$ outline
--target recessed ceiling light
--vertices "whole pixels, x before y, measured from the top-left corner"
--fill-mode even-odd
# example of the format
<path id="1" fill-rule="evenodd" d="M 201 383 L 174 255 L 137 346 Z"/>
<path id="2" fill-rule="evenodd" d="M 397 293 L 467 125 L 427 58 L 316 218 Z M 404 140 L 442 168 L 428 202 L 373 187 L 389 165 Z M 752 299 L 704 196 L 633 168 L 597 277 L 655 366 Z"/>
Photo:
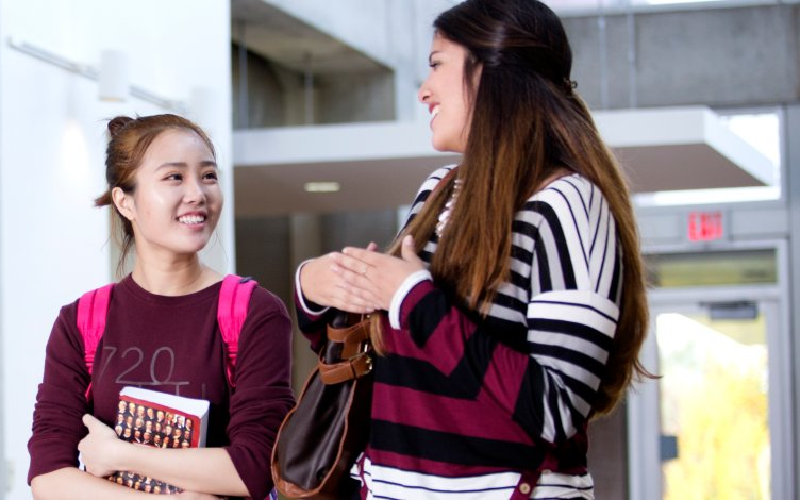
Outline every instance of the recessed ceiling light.
<path id="1" fill-rule="evenodd" d="M 306 192 L 319 193 L 327 193 L 338 192 L 340 189 L 340 184 L 337 182 L 309 182 L 304 184 L 304 188 Z"/>

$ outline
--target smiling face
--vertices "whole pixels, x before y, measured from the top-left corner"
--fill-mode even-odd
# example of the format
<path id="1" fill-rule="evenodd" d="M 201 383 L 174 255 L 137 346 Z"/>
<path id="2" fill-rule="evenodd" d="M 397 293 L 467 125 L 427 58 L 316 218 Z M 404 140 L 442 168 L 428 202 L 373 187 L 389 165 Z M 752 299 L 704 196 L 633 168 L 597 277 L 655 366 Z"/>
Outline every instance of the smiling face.
<path id="1" fill-rule="evenodd" d="M 429 58 L 430 71 L 428 77 L 418 91 L 418 99 L 428 107 L 431 117 L 430 126 L 433 134 L 432 141 L 433 147 L 438 150 L 461 153 L 465 152 L 469 130 L 469 122 L 471 114 L 471 101 L 464 78 L 464 68 L 469 52 L 462 46 L 454 43 L 437 33 L 434 37 Z M 473 88 L 477 87 L 480 76 L 480 68 L 473 75 Z"/>
<path id="2" fill-rule="evenodd" d="M 126 194 L 116 187 L 113 196 L 120 213 L 132 222 L 137 255 L 165 254 L 170 255 L 194 255 L 207 244 L 217 224 L 222 206 L 222 198 L 214 156 L 202 139 L 193 131 L 182 129 L 169 129 L 158 135 L 149 146 L 136 172 L 134 193 Z"/>

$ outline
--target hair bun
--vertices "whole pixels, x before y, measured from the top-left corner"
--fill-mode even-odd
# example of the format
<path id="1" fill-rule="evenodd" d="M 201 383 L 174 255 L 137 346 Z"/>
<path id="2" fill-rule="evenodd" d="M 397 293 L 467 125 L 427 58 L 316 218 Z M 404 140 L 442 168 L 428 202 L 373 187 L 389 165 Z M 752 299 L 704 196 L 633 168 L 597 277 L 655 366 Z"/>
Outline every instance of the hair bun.
<path id="1" fill-rule="evenodd" d="M 115 137 L 118 133 L 130 123 L 134 119 L 127 116 L 118 116 L 110 120 L 107 127 L 111 137 Z"/>

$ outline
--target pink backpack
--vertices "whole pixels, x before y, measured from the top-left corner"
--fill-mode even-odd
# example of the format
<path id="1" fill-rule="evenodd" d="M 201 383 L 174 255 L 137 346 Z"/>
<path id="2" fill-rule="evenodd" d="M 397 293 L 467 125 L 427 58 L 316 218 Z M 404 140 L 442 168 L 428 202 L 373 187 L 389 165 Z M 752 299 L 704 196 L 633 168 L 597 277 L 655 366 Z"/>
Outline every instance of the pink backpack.
<path id="1" fill-rule="evenodd" d="M 247 315 L 250 297 L 257 282 L 251 279 L 229 274 L 223 279 L 219 296 L 217 318 L 220 331 L 228 351 L 227 364 L 227 376 L 230 387 L 235 387 L 233 376 L 238 352 L 238 338 Z M 84 342 L 84 355 L 88 372 L 91 378 L 96 350 L 104 331 L 112 291 L 114 284 L 112 283 L 85 293 L 78 301 L 78 327 Z M 85 394 L 87 401 L 90 397 L 91 380 Z"/>

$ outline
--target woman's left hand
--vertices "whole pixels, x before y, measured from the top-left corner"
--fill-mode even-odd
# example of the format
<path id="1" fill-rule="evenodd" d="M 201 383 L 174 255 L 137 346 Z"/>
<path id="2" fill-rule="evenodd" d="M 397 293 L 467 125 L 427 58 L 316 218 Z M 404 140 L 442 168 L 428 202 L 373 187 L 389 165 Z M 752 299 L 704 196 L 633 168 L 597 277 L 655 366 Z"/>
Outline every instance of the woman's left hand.
<path id="1" fill-rule="evenodd" d="M 377 252 L 353 247 L 348 247 L 343 250 L 344 254 L 353 259 L 336 263 L 340 265 L 334 270 L 341 274 L 351 288 L 351 292 L 376 302 L 381 309 L 388 310 L 393 296 L 406 278 L 415 272 L 424 269 L 424 265 L 415 252 L 413 238 L 408 234 L 402 241 L 400 258 Z"/>
<path id="2" fill-rule="evenodd" d="M 106 477 L 119 470 L 115 460 L 124 449 L 122 447 L 130 445 L 119 438 L 113 430 L 95 417 L 87 414 L 83 416 L 83 422 L 89 432 L 79 443 L 78 448 L 81 454 L 81 459 L 86 467 L 86 471 L 97 477 Z"/>

